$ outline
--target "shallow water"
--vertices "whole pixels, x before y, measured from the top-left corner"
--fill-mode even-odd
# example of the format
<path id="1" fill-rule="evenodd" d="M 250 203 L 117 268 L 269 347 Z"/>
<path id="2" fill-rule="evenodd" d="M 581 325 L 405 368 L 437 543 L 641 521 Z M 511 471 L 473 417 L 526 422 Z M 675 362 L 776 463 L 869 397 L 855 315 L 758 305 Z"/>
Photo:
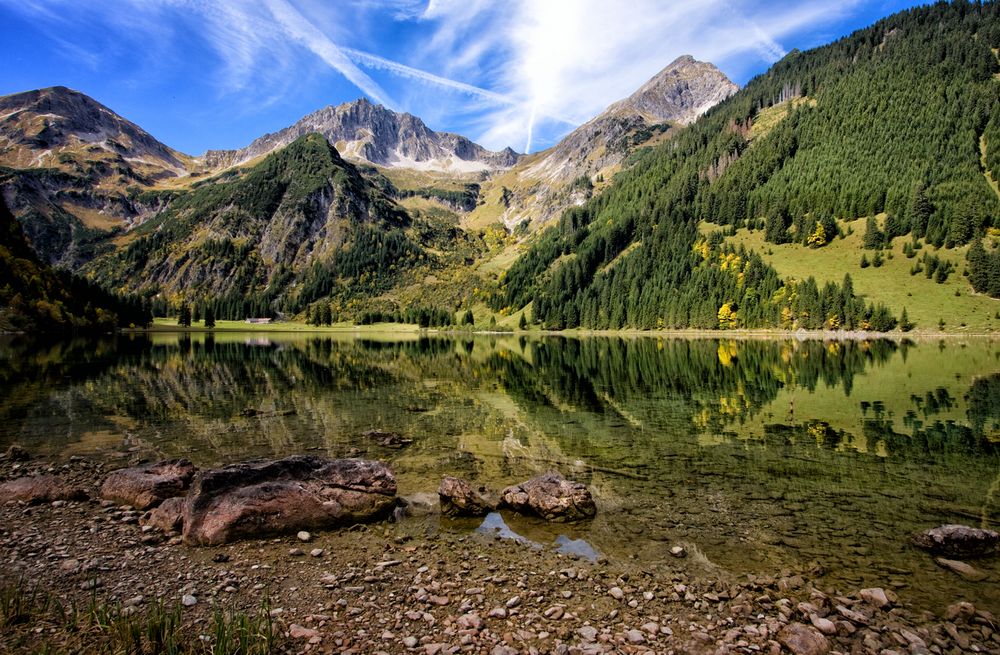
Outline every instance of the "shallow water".
<path id="1" fill-rule="evenodd" d="M 429 338 L 331 338 L 262 333 L 181 336 L 163 333 L 98 341 L 43 343 L 17 338 L 0 341 L 0 447 L 17 442 L 34 452 L 56 455 L 117 453 L 136 447 L 210 466 L 251 458 L 304 453 L 381 458 L 393 463 L 402 496 L 433 493 L 442 474 L 456 474 L 498 488 L 552 468 L 590 485 L 599 503 L 599 517 L 586 525 L 554 526 L 516 516 L 491 517 L 484 530 L 507 530 L 530 542 L 588 557 L 598 553 L 654 564 L 670 561 L 669 548 L 680 542 L 703 567 L 717 566 L 737 574 L 810 569 L 824 586 L 846 592 L 873 585 L 889 587 L 916 606 L 938 611 L 958 598 L 1000 611 L 1000 564 L 997 559 L 972 562 L 991 576 L 985 583 L 966 582 L 908 544 L 911 532 L 951 521 L 996 529 L 1000 520 L 1000 343 L 985 341 L 931 343 L 619 339 Z M 401 449 L 384 446 L 363 433 L 374 428 L 394 432 L 414 441 Z M 481 522 L 414 522 L 412 529 L 475 529 Z"/>

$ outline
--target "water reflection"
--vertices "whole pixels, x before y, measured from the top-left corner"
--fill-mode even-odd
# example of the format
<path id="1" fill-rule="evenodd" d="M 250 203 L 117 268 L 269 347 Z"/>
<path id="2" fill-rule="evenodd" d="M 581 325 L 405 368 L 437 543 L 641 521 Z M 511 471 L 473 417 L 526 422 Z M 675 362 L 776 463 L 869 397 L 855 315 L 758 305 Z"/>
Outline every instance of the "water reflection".
<path id="1" fill-rule="evenodd" d="M 992 341 L 942 345 L 884 341 L 861 342 L 523 338 L 320 338 L 311 336 L 219 333 L 215 335 L 158 335 L 47 344 L 23 338 L 0 340 L 0 447 L 15 441 L 44 454 L 94 453 L 138 447 L 161 456 L 186 456 L 203 465 L 304 452 L 384 458 L 395 468 L 403 495 L 434 491 L 442 474 L 457 474 L 497 488 L 553 468 L 590 485 L 601 508 L 595 521 L 570 529 L 520 521 L 508 526 L 498 514 L 483 525 L 581 556 L 633 556 L 649 562 L 670 561 L 664 544 L 684 542 L 713 562 L 736 571 L 762 571 L 819 561 L 833 585 L 888 584 L 928 605 L 941 601 L 933 589 L 960 590 L 969 598 L 1000 605 L 1000 589 L 957 580 L 907 544 L 912 530 L 954 521 L 995 528 L 1000 520 L 1000 352 Z M 405 436 L 396 448 L 364 435 L 374 429 Z M 997 576 L 1000 566 L 988 563 L 981 566 Z"/>

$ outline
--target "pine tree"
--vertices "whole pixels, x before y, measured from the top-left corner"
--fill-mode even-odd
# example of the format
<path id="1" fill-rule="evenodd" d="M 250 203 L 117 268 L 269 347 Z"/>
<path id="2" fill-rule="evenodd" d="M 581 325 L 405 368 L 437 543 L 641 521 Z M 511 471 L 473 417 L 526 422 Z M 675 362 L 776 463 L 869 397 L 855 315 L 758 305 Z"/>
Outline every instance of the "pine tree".
<path id="1" fill-rule="evenodd" d="M 328 326 L 332 324 L 332 314 L 330 304 L 326 302 L 321 304 L 320 309 L 321 314 L 320 317 L 322 324 Z"/>
<path id="2" fill-rule="evenodd" d="M 519 322 L 518 325 L 519 329 L 523 331 L 527 329 L 527 321 L 524 313 L 522 312 L 520 316 Z"/>
<path id="3" fill-rule="evenodd" d="M 192 322 L 191 309 L 187 302 L 182 302 L 179 308 L 177 325 L 184 327 L 190 327 Z"/>
<path id="4" fill-rule="evenodd" d="M 214 328 L 216 324 L 215 319 L 215 313 L 213 308 L 211 304 L 206 305 L 204 313 L 204 328 L 209 329 Z"/>
<path id="5" fill-rule="evenodd" d="M 474 317 L 470 308 L 465 313 L 463 317 L 462 324 L 465 325 L 474 325 Z"/>

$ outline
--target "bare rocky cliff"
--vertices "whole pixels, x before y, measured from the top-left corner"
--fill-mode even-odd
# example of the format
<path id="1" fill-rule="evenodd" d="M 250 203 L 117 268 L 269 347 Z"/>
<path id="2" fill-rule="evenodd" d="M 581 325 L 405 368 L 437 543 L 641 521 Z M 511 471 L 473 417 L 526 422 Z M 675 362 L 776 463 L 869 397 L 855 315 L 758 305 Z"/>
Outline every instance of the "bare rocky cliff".
<path id="1" fill-rule="evenodd" d="M 362 98 L 353 102 L 327 107 L 306 116 L 292 126 L 258 138 L 245 148 L 237 150 L 210 150 L 200 160 L 209 169 L 223 169 L 253 160 L 289 144 L 300 136 L 311 133 L 320 133 L 346 157 L 388 167 L 399 167 L 433 171 L 464 173 L 508 169 L 518 161 L 519 155 L 509 148 L 499 152 L 492 152 L 459 135 L 431 130 L 419 118 L 407 113 L 397 113 Z"/>

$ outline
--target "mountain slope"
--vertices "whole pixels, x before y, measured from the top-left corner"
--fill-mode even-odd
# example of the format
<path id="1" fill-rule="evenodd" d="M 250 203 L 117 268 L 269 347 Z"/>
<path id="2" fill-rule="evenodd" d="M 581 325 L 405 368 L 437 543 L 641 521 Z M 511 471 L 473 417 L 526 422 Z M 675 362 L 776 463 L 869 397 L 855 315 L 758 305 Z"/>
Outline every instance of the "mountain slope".
<path id="1" fill-rule="evenodd" d="M 582 203 L 591 194 L 596 179 L 610 178 L 624 159 L 638 147 L 661 140 L 671 125 L 686 126 L 714 105 L 735 93 L 738 87 L 713 65 L 686 55 L 673 61 L 630 96 L 614 103 L 599 115 L 573 131 L 552 148 L 522 160 L 512 170 L 496 179 L 492 184 L 509 190 L 503 197 L 502 219 L 511 228 L 526 219 L 544 222 L 566 207 Z"/>
<path id="2" fill-rule="evenodd" d="M 665 145 L 647 154 L 587 206 L 567 211 L 508 272 L 503 290 L 492 303 L 513 312 L 532 301 L 533 318 L 550 327 L 854 327 L 883 328 L 896 324 L 887 310 L 868 303 L 879 298 L 877 287 L 860 299 L 848 277 L 840 285 L 780 279 L 759 255 L 727 245 L 720 230 L 708 239 L 699 225 L 702 221 L 763 231 L 772 244 L 794 242 L 821 249 L 841 232 L 864 230 L 871 258 L 896 236 L 907 236 L 915 248 L 958 246 L 1000 224 L 1000 207 L 982 169 L 979 141 L 1000 110 L 999 66 L 993 50 L 1000 42 L 1000 7 L 956 2 L 902 12 L 827 46 L 803 54 L 795 51 Z M 917 275 L 912 293 L 933 282 Z M 853 227 L 850 222 L 868 214 L 874 218 Z M 849 273 L 856 262 L 843 261 L 841 273 Z"/>
<path id="3" fill-rule="evenodd" d="M 336 106 L 328 106 L 303 118 L 291 126 L 272 134 L 262 136 L 241 150 L 209 151 L 200 160 L 210 169 L 222 169 L 247 162 L 287 145 L 305 134 L 319 133 L 336 146 L 342 156 L 382 166 L 461 173 L 506 169 L 516 163 L 518 155 L 509 148 L 501 152 L 492 152 L 459 135 L 433 131 L 418 118 L 407 113 L 397 113 L 363 99 Z"/>
<path id="4" fill-rule="evenodd" d="M 10 212 L 4 201 L 0 198 L 0 296 L 0 331 L 62 332 L 84 330 L 108 331 L 115 328 L 148 324 L 151 320 L 148 310 L 136 299 L 122 299 L 65 271 L 56 271 L 40 262 L 26 241 L 20 225 Z"/>
<path id="5" fill-rule="evenodd" d="M 109 233 L 135 225 L 162 206 L 156 198 L 149 204 L 137 198 L 139 189 L 166 180 L 186 176 L 190 158 L 160 143 L 145 131 L 84 94 L 61 86 L 0 97 L 0 191 L 24 228 L 26 236 L 44 262 L 74 269 L 94 255 L 97 242 Z"/>
<path id="6" fill-rule="evenodd" d="M 170 304 L 183 299 L 216 302 L 220 318 L 299 312 L 317 299 L 335 296 L 345 305 L 378 295 L 401 281 L 411 269 L 445 255 L 430 253 L 420 237 L 433 242 L 439 234 L 422 223 L 415 237 L 411 217 L 392 201 L 390 183 L 380 176 L 366 177 L 319 134 L 310 134 L 267 156 L 260 164 L 206 181 L 174 200 L 166 211 L 136 230 L 130 243 L 88 265 L 86 274 L 108 286 L 154 294 Z M 457 248 L 463 239 L 456 232 L 445 247 Z"/>

